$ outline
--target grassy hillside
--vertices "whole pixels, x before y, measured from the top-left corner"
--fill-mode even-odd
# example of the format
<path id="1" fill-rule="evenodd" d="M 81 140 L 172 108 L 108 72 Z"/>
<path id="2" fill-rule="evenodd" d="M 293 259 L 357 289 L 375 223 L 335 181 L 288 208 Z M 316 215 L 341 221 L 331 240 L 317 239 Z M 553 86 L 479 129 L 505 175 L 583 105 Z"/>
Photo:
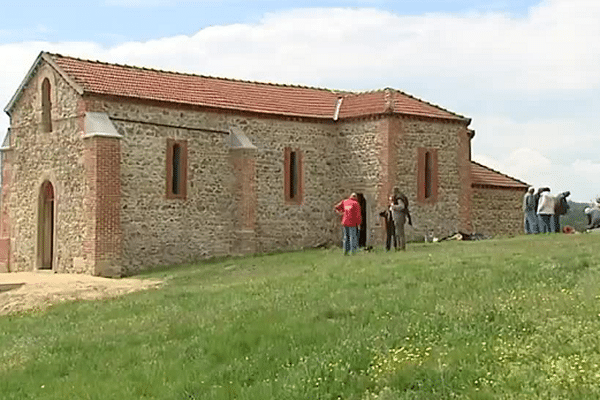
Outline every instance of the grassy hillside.
<path id="1" fill-rule="evenodd" d="M 598 235 L 539 235 L 489 241 L 412 244 L 406 253 L 386 253 L 379 250 L 345 258 L 338 249 L 226 259 L 149 274 L 167 280 L 163 288 L 111 300 L 62 304 L 46 311 L 0 318 L 0 388 L 1 399 L 327 399 L 600 399 L 600 263 Z"/>
<path id="2" fill-rule="evenodd" d="M 585 231 L 587 224 L 588 224 L 587 217 L 583 211 L 590 205 L 587 203 L 583 203 L 569 202 L 569 210 L 566 215 L 561 217 L 561 227 L 568 225 L 574 227 L 577 231 L 581 232 Z"/>

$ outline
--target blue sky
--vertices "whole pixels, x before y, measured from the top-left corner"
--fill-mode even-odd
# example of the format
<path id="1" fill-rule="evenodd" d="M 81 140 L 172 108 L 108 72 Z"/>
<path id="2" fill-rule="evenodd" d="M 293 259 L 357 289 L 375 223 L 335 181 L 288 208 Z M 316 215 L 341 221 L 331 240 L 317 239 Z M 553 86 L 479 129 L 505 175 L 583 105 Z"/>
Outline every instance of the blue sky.
<path id="1" fill-rule="evenodd" d="M 453 13 L 498 11 L 517 16 L 525 14 L 528 8 L 538 2 L 527 0 L 394 0 L 306 0 L 302 1 L 282 0 L 113 0 L 87 1 L 38 1 L 27 0 L 3 3 L 0 30 L 0 43 L 9 43 L 33 40 L 54 41 L 92 41 L 106 45 L 112 45 L 125 41 L 146 41 L 158 38 L 183 34 L 190 35 L 205 27 L 238 23 L 258 23 L 265 13 L 274 13 L 296 8 L 328 8 L 332 7 L 375 8 L 405 15 L 421 15 L 427 13 Z"/>
<path id="2" fill-rule="evenodd" d="M 536 186 L 549 186 L 554 193 L 570 189 L 574 201 L 587 201 L 600 194 L 600 146 L 597 142 L 600 105 L 600 0 L 546 0 L 542 1 L 492 0 L 438 0 L 402 1 L 368 0 L 345 1 L 227 0 L 163 0 L 21 1 L 3 5 L 0 17 L 0 102 L 4 108 L 40 51 L 51 51 L 76 57 L 217 76 L 342 89 L 365 90 L 393 87 L 474 119 L 473 159 Z M 7 131 L 8 118 L 3 112 L 0 118 L 0 135 Z"/>

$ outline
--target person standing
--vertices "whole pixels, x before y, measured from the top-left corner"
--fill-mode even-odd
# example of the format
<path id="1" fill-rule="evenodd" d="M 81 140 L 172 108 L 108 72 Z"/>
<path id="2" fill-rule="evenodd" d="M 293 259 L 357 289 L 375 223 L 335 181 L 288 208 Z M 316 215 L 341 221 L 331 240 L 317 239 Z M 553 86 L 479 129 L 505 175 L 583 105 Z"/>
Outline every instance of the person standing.
<path id="1" fill-rule="evenodd" d="M 362 222 L 362 218 L 360 205 L 357 200 L 357 193 L 352 193 L 349 198 L 341 201 L 335 205 L 334 209 L 338 214 L 342 216 L 343 238 L 344 254 L 347 255 L 356 253 L 358 246 L 358 231 Z"/>
<path id="2" fill-rule="evenodd" d="M 593 201 L 591 203 L 589 207 L 585 208 L 584 213 L 586 214 L 588 222 L 586 229 L 595 229 L 600 228 L 600 196 Z"/>
<path id="3" fill-rule="evenodd" d="M 534 197 L 534 203 L 535 207 L 534 208 L 536 211 L 536 215 L 539 203 L 539 199 L 541 194 L 541 190 L 545 188 L 538 188 L 535 193 L 533 197 Z M 539 234 L 541 230 L 538 222 L 538 228 L 537 230 Z"/>
<path id="4" fill-rule="evenodd" d="M 537 219 L 535 197 L 534 192 L 534 188 L 530 187 L 524 197 L 523 201 L 524 223 L 524 229 L 526 234 L 534 234 L 538 233 L 538 224 Z"/>
<path id="5" fill-rule="evenodd" d="M 393 243 L 394 248 L 397 249 L 397 242 L 395 234 L 395 228 L 394 221 L 392 217 L 392 212 L 390 207 L 393 202 L 393 196 L 390 196 L 388 205 L 385 210 L 380 213 L 379 215 L 384 218 L 384 222 L 386 231 L 386 251 L 390 250 Z"/>
<path id="6" fill-rule="evenodd" d="M 561 193 L 556 196 L 555 206 L 554 223 L 554 227 L 553 231 L 558 233 L 561 232 L 560 223 L 560 216 L 567 214 L 570 207 L 567 200 L 567 197 L 570 196 L 570 191 L 566 191 Z"/>
<path id="7" fill-rule="evenodd" d="M 542 233 L 549 233 L 553 232 L 553 228 L 555 207 L 555 198 L 550 193 L 550 189 L 546 187 L 538 190 L 540 194 L 538 207 L 537 212 L 538 216 L 539 232 Z"/>
<path id="8" fill-rule="evenodd" d="M 391 210 L 395 228 L 395 237 L 398 244 L 397 249 L 402 250 L 406 250 L 406 241 L 404 228 L 407 218 L 410 225 L 412 226 L 412 222 L 409 210 L 408 209 L 408 200 L 404 194 L 401 193 L 393 197 L 390 206 L 390 210 Z"/>

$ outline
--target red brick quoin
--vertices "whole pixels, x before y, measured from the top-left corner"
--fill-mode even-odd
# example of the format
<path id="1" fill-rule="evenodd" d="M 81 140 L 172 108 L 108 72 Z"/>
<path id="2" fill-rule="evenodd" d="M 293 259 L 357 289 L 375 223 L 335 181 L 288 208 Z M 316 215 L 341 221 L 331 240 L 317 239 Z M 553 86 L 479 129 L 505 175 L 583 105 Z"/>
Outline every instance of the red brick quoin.
<path id="1" fill-rule="evenodd" d="M 84 201 L 86 205 L 86 212 L 92 225 L 88 230 L 88 234 L 84 243 L 85 253 L 91 262 L 94 275 L 111 276 L 120 275 L 120 262 L 122 246 L 122 237 L 120 213 L 121 209 L 120 154 L 120 138 L 95 136 L 86 139 L 84 154 L 86 172 L 88 183 L 88 191 Z"/>

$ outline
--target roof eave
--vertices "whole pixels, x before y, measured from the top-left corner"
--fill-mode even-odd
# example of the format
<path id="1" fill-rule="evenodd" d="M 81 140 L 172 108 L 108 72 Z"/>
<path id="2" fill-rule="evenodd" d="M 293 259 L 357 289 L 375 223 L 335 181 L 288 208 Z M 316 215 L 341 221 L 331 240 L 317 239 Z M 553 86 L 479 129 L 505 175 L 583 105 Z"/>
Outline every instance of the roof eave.
<path id="1" fill-rule="evenodd" d="M 396 115 L 412 117 L 431 119 L 443 120 L 461 122 L 465 123 L 467 127 L 471 123 L 471 119 L 454 113 L 448 112 L 448 115 L 429 115 L 416 113 L 400 112 L 395 112 L 392 114 Z"/>
<path id="2" fill-rule="evenodd" d="M 527 190 L 528 186 L 507 185 L 497 184 L 487 183 L 473 182 L 471 185 L 472 187 L 487 188 L 501 189 L 514 190 Z"/>
<path id="3" fill-rule="evenodd" d="M 459 122 L 470 124 L 471 119 L 463 117 L 458 115 L 452 114 L 446 116 L 438 115 L 430 115 L 415 113 L 404 112 L 394 111 L 393 112 L 387 111 L 381 111 L 379 112 L 374 112 L 368 113 L 339 116 L 335 121 L 340 121 L 356 119 L 367 118 L 381 117 L 392 116 L 398 116 L 407 117 L 428 119 L 433 120 L 439 120 Z"/>
<path id="4" fill-rule="evenodd" d="M 225 112 L 238 112 L 247 114 L 268 116 L 272 117 L 293 118 L 299 118 L 324 121 L 334 121 L 331 114 L 309 114 L 289 113 L 266 110 L 261 110 L 245 109 L 237 107 L 230 107 L 219 105 L 162 99 L 149 97 L 131 96 L 101 92 L 99 91 L 85 90 L 84 96 L 95 96 L 99 98 L 118 99 L 128 99 L 140 102 L 145 102 L 159 104 L 167 104 L 176 106 L 195 107 L 203 109 Z"/>

